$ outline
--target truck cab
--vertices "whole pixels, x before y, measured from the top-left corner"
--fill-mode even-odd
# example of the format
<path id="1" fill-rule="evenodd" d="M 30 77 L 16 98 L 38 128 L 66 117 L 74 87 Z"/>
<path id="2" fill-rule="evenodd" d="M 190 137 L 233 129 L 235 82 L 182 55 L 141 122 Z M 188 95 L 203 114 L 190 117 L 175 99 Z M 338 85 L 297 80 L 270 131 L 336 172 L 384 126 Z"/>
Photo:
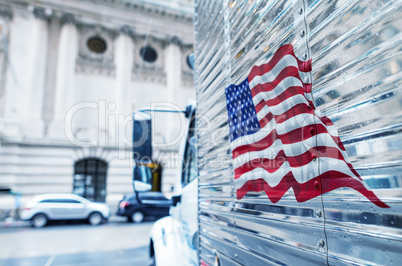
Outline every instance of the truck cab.
<path id="1" fill-rule="evenodd" d="M 176 184 L 170 210 L 170 215 L 155 222 L 151 231 L 149 251 L 153 263 L 157 265 L 198 265 L 198 185 L 197 178 L 198 174 L 196 160 L 196 139 L 194 135 L 195 117 L 195 108 L 192 106 L 187 130 L 187 134 L 183 141 L 179 152 L 180 158 L 183 158 L 180 170 L 176 177 Z"/>

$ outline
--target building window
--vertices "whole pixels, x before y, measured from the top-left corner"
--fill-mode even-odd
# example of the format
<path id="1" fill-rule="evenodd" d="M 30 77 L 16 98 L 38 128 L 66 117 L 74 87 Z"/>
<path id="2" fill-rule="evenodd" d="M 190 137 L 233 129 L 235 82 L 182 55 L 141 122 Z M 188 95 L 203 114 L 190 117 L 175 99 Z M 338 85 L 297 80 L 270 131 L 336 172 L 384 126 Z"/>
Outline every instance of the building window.
<path id="1" fill-rule="evenodd" d="M 140 55 L 143 60 L 147 62 L 152 63 L 156 61 L 157 59 L 157 53 L 155 49 L 153 47 L 149 46 L 145 46 L 140 49 Z"/>
<path id="2" fill-rule="evenodd" d="M 191 54 L 187 56 L 186 61 L 189 68 L 193 70 L 194 68 L 194 56 L 195 55 Z"/>
<path id="3" fill-rule="evenodd" d="M 106 41 L 102 38 L 98 36 L 94 37 L 90 37 L 87 42 L 87 45 L 90 51 L 91 51 L 98 54 L 103 54 L 107 49 L 107 45 Z"/>
<path id="4" fill-rule="evenodd" d="M 105 202 L 106 194 L 106 185 L 107 163 L 98 159 L 85 159 L 79 161 L 75 163 L 74 177 L 73 189 L 73 193 L 79 195 L 92 201 Z"/>

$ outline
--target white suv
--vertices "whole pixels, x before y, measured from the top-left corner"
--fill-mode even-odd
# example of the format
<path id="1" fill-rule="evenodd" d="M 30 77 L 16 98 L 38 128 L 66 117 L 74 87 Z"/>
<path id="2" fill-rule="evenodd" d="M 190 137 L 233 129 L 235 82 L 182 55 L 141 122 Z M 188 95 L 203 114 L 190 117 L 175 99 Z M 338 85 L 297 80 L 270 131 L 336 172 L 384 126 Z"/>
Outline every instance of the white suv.
<path id="1" fill-rule="evenodd" d="M 22 220 L 30 220 L 33 226 L 37 228 L 45 226 L 49 220 L 83 220 L 87 219 L 91 225 L 98 225 L 107 220 L 111 214 L 109 208 L 106 204 L 93 202 L 74 194 L 45 194 L 36 196 L 26 204 L 24 209 L 20 215 Z"/>

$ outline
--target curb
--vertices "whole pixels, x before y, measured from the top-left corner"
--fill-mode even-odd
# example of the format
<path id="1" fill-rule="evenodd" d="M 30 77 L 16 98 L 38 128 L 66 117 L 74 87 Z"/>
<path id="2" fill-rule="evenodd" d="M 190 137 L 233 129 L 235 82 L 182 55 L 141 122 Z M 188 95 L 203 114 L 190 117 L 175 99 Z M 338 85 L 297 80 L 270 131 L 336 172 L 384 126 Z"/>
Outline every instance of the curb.
<path id="1" fill-rule="evenodd" d="M 0 228 L 7 228 L 22 227 L 26 227 L 31 225 L 29 221 L 16 220 L 12 219 L 7 220 L 6 218 L 6 221 L 0 221 Z M 109 224 L 110 222 L 115 223 L 113 222 L 119 223 L 126 222 L 127 218 L 126 217 L 114 216 L 110 216 L 108 220 Z"/>
<path id="2" fill-rule="evenodd" d="M 19 221 L 21 220 L 16 221 L 12 220 L 13 221 L 8 221 L 0 222 L 0 228 L 4 228 L 17 227 L 25 227 L 30 225 L 29 221 Z"/>

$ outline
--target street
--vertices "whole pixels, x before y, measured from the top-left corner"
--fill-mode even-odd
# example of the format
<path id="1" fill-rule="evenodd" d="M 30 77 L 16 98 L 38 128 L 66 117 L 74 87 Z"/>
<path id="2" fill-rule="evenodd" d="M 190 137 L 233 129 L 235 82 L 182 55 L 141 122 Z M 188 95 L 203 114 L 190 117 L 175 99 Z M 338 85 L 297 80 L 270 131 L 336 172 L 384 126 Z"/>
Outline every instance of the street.
<path id="1" fill-rule="evenodd" d="M 35 229 L 24 223 L 17 226 L 0 226 L 0 266 L 7 266 L 66 265 L 147 265 L 148 261 L 148 239 L 150 230 L 153 222 L 147 222 L 139 224 L 128 223 L 123 219 L 113 219 L 107 223 L 97 226 L 92 226 L 86 223 L 60 224 L 53 224 L 40 229 Z"/>

